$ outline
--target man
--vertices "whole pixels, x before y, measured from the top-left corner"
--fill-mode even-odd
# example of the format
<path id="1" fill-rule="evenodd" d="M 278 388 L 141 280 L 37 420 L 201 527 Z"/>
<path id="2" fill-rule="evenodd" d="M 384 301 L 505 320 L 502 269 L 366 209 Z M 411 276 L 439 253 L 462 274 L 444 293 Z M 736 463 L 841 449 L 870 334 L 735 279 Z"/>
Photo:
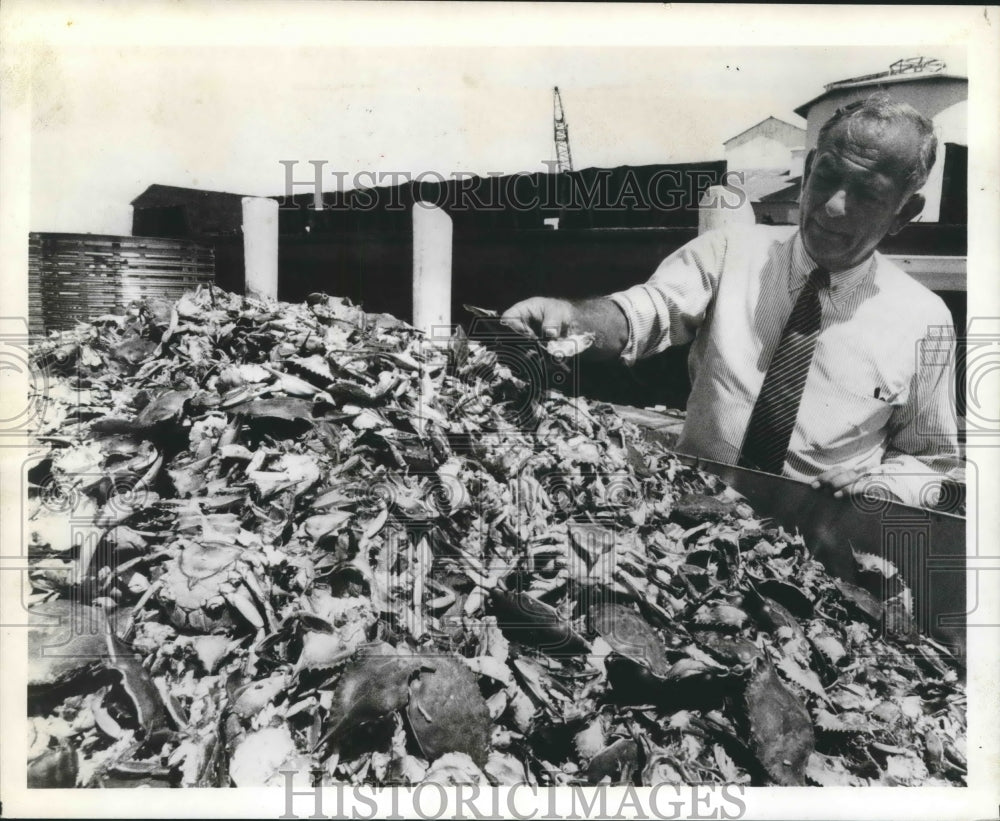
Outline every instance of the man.
<path id="1" fill-rule="evenodd" d="M 740 226 L 705 233 L 664 260 L 648 282 L 604 298 L 575 302 L 537 297 L 515 304 L 504 315 L 504 321 L 525 333 L 553 335 L 584 331 L 595 333 L 594 356 L 621 358 L 626 364 L 693 340 L 689 363 L 693 385 L 678 451 L 789 476 L 841 495 L 865 490 L 867 476 L 908 504 L 931 504 L 945 474 L 958 469 L 957 436 L 951 391 L 954 334 L 950 314 L 941 300 L 875 251 L 883 237 L 899 230 L 922 211 L 924 200 L 919 193 L 935 161 L 936 143 L 931 122 L 911 107 L 878 95 L 839 111 L 821 128 L 817 146 L 805 160 L 799 230 L 789 239 L 768 226 Z"/>

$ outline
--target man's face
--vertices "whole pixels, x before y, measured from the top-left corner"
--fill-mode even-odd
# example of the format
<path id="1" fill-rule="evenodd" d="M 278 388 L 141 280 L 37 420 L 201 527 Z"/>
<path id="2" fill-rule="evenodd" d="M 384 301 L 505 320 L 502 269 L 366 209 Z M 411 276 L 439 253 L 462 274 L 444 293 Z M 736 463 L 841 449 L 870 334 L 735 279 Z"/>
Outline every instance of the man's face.
<path id="1" fill-rule="evenodd" d="M 921 210 L 924 200 L 917 195 L 908 198 L 906 187 L 909 172 L 918 165 L 920 140 L 913 128 L 906 126 L 885 128 L 876 123 L 863 121 L 852 124 L 850 136 L 845 122 L 840 123 L 821 141 L 806 168 L 801 203 L 800 227 L 805 249 L 816 263 L 834 272 L 852 267 L 868 257 L 887 233 L 895 233 Z"/>

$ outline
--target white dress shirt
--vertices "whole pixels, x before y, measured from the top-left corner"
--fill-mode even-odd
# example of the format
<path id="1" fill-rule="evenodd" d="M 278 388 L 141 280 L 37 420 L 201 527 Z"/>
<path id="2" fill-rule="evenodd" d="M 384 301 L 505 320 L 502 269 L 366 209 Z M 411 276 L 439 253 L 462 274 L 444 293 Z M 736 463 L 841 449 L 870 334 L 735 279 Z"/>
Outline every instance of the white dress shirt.
<path id="1" fill-rule="evenodd" d="M 806 481 L 833 467 L 858 468 L 877 475 L 902 502 L 932 505 L 943 474 L 958 469 L 957 429 L 953 398 L 954 332 L 950 313 L 941 299 L 877 253 L 847 271 L 831 272 L 831 287 L 820 292 L 821 326 L 784 467 L 784 475 Z M 703 234 L 663 260 L 648 282 L 611 295 L 629 320 L 629 338 L 621 358 L 627 364 L 694 339 L 689 360 L 692 388 L 678 451 L 735 465 L 750 416 L 775 347 L 805 279 L 816 266 L 808 256 L 797 231 L 789 239 L 785 229 L 762 226 L 738 226 Z"/>

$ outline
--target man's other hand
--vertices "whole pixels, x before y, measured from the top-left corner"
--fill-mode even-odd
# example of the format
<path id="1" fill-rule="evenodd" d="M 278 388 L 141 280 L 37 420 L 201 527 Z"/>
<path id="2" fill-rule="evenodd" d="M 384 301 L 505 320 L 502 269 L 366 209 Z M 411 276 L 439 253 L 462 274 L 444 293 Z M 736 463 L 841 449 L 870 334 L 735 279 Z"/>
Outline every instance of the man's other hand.
<path id="1" fill-rule="evenodd" d="M 859 480 L 865 475 L 865 471 L 857 468 L 845 468 L 837 467 L 824 472 L 813 479 L 810 486 L 814 489 L 831 491 L 835 498 L 841 498 L 846 495 L 860 495 L 864 490 L 864 483 Z"/>
<path id="2" fill-rule="evenodd" d="M 525 335 L 542 339 L 559 338 L 578 331 L 575 306 L 567 300 L 543 297 L 533 297 L 517 303 L 504 312 L 501 318 L 502 322 L 517 332 Z"/>

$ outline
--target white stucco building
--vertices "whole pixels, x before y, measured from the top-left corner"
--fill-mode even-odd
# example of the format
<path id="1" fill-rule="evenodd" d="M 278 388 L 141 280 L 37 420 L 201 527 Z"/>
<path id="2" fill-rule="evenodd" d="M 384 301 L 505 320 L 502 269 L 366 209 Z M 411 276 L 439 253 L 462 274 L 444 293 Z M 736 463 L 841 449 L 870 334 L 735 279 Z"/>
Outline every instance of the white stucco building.
<path id="1" fill-rule="evenodd" d="M 783 121 L 770 115 L 765 119 L 724 142 L 725 159 L 730 170 L 757 169 L 770 169 L 781 172 L 790 170 L 794 162 L 796 152 L 804 146 L 806 133 L 802 128 Z"/>

